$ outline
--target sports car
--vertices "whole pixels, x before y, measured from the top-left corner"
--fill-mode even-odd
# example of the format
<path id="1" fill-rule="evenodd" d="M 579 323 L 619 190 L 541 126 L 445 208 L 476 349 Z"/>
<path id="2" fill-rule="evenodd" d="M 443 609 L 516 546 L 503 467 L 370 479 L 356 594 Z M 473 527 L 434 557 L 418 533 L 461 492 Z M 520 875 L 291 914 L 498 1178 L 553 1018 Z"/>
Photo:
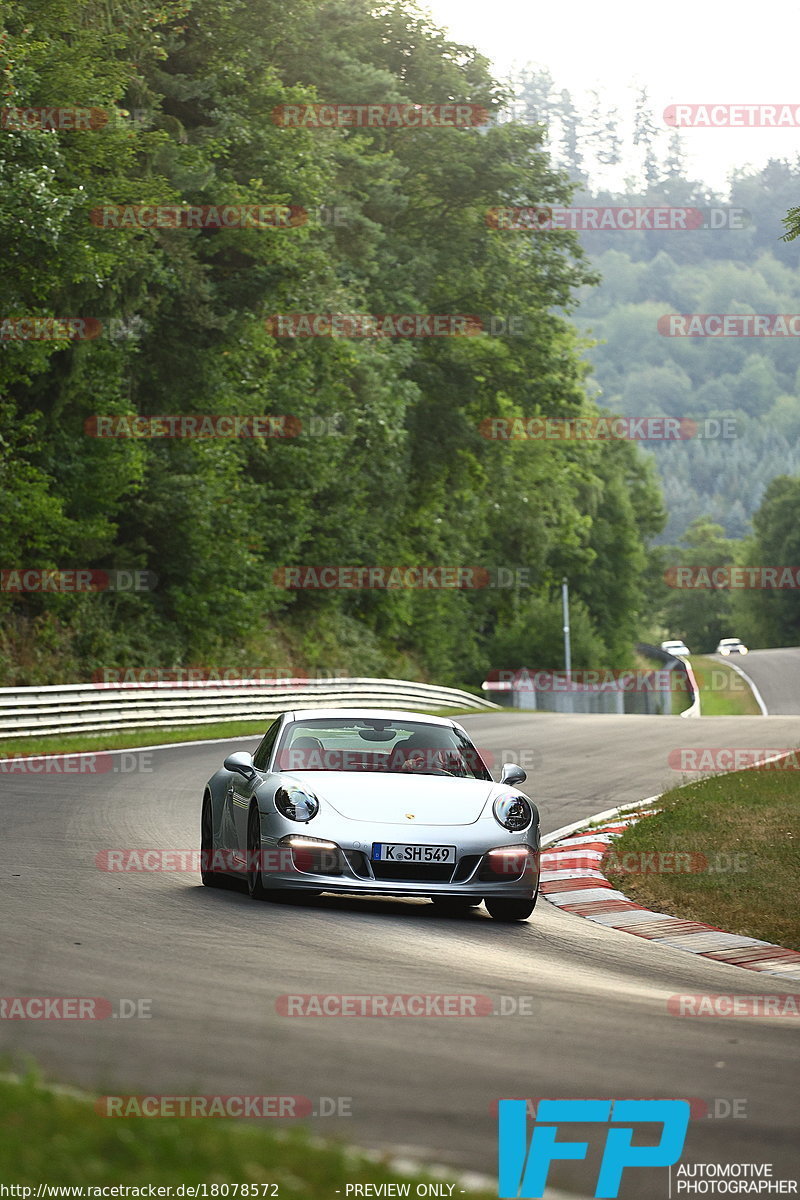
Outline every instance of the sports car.
<path id="1" fill-rule="evenodd" d="M 724 656 L 729 656 L 733 654 L 748 654 L 748 647 L 739 638 L 727 638 L 721 640 L 718 644 L 715 653 Z"/>
<path id="2" fill-rule="evenodd" d="M 206 785 L 202 803 L 201 834 L 201 879 L 206 886 L 224 886 L 229 879 L 245 877 L 250 895 L 261 900 L 334 893 L 429 898 L 447 913 L 461 913 L 484 902 L 491 916 L 500 921 L 525 920 L 533 911 L 538 893 L 540 837 L 537 807 L 517 788 L 527 777 L 517 764 L 505 764 L 500 782 L 494 782 L 484 761 L 462 727 L 454 721 L 415 713 L 363 708 L 320 708 L 285 712 L 270 725 L 255 753 L 232 752 Z"/>

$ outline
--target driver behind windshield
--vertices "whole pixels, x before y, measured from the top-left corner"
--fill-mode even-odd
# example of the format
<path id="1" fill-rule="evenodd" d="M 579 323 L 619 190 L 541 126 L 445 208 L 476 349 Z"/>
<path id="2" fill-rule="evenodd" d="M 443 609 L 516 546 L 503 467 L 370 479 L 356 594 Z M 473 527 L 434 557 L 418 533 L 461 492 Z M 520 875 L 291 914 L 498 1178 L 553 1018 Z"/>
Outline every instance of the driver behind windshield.
<path id="1" fill-rule="evenodd" d="M 418 731 L 405 741 L 396 745 L 392 754 L 393 766 L 397 769 L 422 773 L 430 773 L 465 774 L 460 756 L 449 741 L 444 741 L 437 731 Z"/>
<path id="2" fill-rule="evenodd" d="M 288 731 L 276 757 L 277 769 L 282 770 L 302 770 L 408 772 L 478 778 L 490 778 L 476 752 L 453 731 L 439 727 L 398 729 L 387 723 L 358 725 L 345 721 L 313 719 L 296 725 Z"/>

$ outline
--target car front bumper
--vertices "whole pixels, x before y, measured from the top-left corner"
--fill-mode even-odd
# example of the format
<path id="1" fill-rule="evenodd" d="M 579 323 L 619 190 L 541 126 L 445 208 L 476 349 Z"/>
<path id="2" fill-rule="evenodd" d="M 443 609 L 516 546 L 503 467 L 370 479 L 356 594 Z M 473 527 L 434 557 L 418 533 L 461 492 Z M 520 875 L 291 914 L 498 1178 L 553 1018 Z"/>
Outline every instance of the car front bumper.
<path id="1" fill-rule="evenodd" d="M 506 834 L 495 822 L 491 830 L 476 828 L 485 824 L 481 821 L 472 826 L 460 827 L 454 863 L 446 864 L 373 862 L 371 855 L 373 842 L 346 837 L 324 836 L 321 830 L 314 830 L 313 839 L 323 845 L 336 846 L 336 852 L 320 850 L 320 854 L 333 854 L 338 870 L 318 869 L 302 855 L 300 868 L 293 856 L 286 853 L 289 838 L 306 839 L 305 828 L 277 838 L 262 835 L 262 849 L 267 853 L 279 851 L 281 869 L 261 872 L 264 888 L 279 890 L 308 890 L 366 895 L 480 898 L 489 897 L 532 898 L 538 888 L 540 856 L 538 830 L 530 828 L 519 835 Z M 425 845 L 453 845 L 456 839 L 440 826 L 418 827 L 412 831 L 404 827 L 380 826 L 380 841 Z M 487 858 L 491 850 L 496 852 L 491 861 Z"/>

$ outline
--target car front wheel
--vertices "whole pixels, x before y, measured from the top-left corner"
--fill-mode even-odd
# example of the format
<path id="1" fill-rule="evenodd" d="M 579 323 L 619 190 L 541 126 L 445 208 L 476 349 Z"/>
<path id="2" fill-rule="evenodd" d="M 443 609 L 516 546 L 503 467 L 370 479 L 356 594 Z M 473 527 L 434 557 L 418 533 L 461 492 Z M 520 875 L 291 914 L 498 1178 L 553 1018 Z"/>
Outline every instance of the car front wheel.
<path id="1" fill-rule="evenodd" d="M 259 808 L 254 804 L 251 808 L 248 816 L 247 837 L 247 881 L 248 891 L 251 897 L 258 900 L 264 900 L 269 898 L 269 894 L 263 885 L 261 867 L 261 826 Z"/>
<path id="2" fill-rule="evenodd" d="M 536 896 L 528 900 L 495 898 L 497 899 L 485 899 L 486 907 L 493 919 L 503 922 L 509 922 L 525 920 L 532 914 L 536 903 Z"/>
<path id="3" fill-rule="evenodd" d="M 201 822 L 201 879 L 204 886 L 211 887 L 222 887 L 226 884 L 225 877 L 209 868 L 214 856 L 213 835 L 213 822 L 212 807 L 210 798 L 207 794 L 203 803 Z"/>

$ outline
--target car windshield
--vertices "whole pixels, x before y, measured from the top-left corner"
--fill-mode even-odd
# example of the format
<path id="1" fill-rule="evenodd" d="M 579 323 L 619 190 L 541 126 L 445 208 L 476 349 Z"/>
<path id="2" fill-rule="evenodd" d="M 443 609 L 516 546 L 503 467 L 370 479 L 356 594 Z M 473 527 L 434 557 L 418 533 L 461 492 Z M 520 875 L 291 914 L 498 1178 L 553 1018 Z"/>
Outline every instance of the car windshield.
<path id="1" fill-rule="evenodd" d="M 279 771 L 304 770 L 322 770 L 342 772 L 382 772 L 453 776 L 472 779 L 491 780 L 490 775 L 476 749 L 465 735 L 451 726 L 376 718 L 317 718 L 292 722 L 284 731 L 276 754 L 275 769 Z"/>

